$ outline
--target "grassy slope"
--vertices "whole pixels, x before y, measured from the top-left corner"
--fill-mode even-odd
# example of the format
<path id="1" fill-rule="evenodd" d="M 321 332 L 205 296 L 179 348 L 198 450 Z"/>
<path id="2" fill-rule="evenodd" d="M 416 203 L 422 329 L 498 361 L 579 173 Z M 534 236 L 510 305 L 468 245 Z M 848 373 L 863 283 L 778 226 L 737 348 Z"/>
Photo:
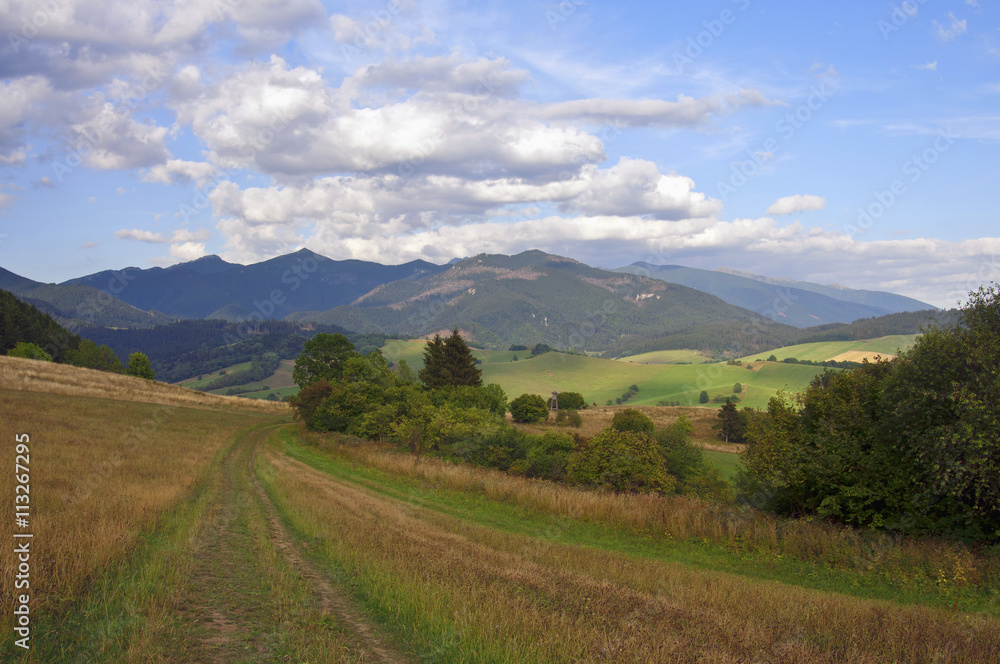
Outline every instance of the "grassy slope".
<path id="1" fill-rule="evenodd" d="M 530 358 L 528 352 L 478 351 L 474 354 L 481 359 L 484 383 L 498 383 L 511 398 L 524 393 L 533 393 L 547 396 L 554 391 L 579 391 L 589 403 L 605 405 L 607 400 L 619 398 L 633 383 L 641 389 L 628 405 L 655 405 L 660 401 L 679 401 L 685 405 L 697 405 L 700 391 L 705 390 L 711 395 L 733 393 L 734 384 L 738 382 L 744 386 L 741 405 L 763 407 L 778 390 L 798 391 L 805 388 L 809 382 L 822 368 L 769 362 L 754 372 L 745 367 L 722 364 L 698 364 L 684 365 L 659 363 L 641 364 L 632 362 L 566 354 L 553 352 Z M 382 350 L 391 361 L 405 359 L 412 368 L 419 369 L 422 365 L 423 341 L 392 341 Z M 516 362 L 510 361 L 516 355 L 520 359 Z"/>
<path id="2" fill-rule="evenodd" d="M 285 425 L 274 446 L 262 446 L 267 428 L 287 418 L 248 410 L 254 402 L 193 395 L 188 407 L 160 407 L 178 401 L 177 388 L 147 384 L 129 394 L 100 385 L 104 398 L 78 396 L 83 381 L 50 374 L 45 391 L 30 390 L 30 380 L 4 384 L 0 435 L 32 432 L 32 526 L 42 567 L 34 568 L 32 614 L 36 649 L 25 661 L 416 661 L 362 653 L 371 633 L 351 631 L 359 621 L 379 621 L 397 644 L 427 662 L 740 661 L 801 662 L 936 661 L 990 662 L 1000 646 L 995 560 L 961 547 L 931 542 L 920 546 L 870 534 L 851 535 L 818 524 L 777 522 L 742 510 L 718 511 L 697 501 L 583 492 L 486 471 L 315 438 L 322 449 L 302 445 L 293 427 Z M 367 613 L 345 621 L 342 607 L 329 608 L 333 585 L 352 596 Z M 12 588 L 12 556 L 0 557 L 0 581 Z M 283 540 L 273 515 L 272 500 L 296 540 Z M 11 630 L 0 638 L 0 653 L 10 653 Z M 0 487 L 12 495 L 9 473 Z M 8 594 L 2 611 L 11 616 Z"/>
<path id="3" fill-rule="evenodd" d="M 852 351 L 859 351 L 870 354 L 895 355 L 901 350 L 905 350 L 912 346 L 918 335 L 893 335 L 874 339 L 859 341 L 845 341 L 821 342 L 793 345 L 745 357 L 743 361 L 752 361 L 766 358 L 773 354 L 780 360 L 793 357 L 801 360 L 820 361 L 827 361 L 845 352 Z"/>
<path id="4" fill-rule="evenodd" d="M 988 591 L 937 587 L 933 578 L 910 568 L 911 579 L 883 575 L 881 568 L 897 554 L 884 549 L 875 556 L 858 551 L 863 564 L 843 567 L 765 553 L 769 545 L 728 545 L 691 534 L 677 538 L 674 527 L 642 526 L 627 515 L 646 499 L 602 496 L 535 484 L 493 473 L 407 457 L 320 443 L 331 455 L 288 439 L 267 456 L 269 486 L 289 523 L 331 574 L 351 580 L 355 595 L 430 661 L 617 661 L 757 661 L 764 650 L 771 662 L 848 661 L 930 661 L 949 648 L 955 661 L 989 661 L 1000 638 L 995 619 L 982 615 L 970 620 L 949 612 L 947 605 L 991 613 L 997 610 Z M 665 518 L 692 508 L 680 498 Z M 829 541 L 836 547 L 847 541 L 834 535 Z M 745 536 L 730 525 L 738 543 Z M 540 505 L 559 505 L 554 514 Z M 909 603 L 941 607 L 932 611 Z"/>

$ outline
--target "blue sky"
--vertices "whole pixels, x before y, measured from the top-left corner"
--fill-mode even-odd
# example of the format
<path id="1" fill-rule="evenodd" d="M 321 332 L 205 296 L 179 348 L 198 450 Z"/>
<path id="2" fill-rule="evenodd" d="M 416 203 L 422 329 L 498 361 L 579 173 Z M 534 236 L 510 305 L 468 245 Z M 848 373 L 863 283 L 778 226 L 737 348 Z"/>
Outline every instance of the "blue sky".
<path id="1" fill-rule="evenodd" d="M 227 0 L 193 3 L 140 0 L 124 5 L 95 0 L 13 1 L 0 18 L 0 233 L 0 266 L 39 281 L 59 281 L 108 268 L 164 266 L 214 253 L 234 262 L 254 262 L 306 247 L 335 259 L 355 258 L 393 263 L 539 248 L 605 267 L 645 262 L 740 269 L 775 276 L 893 291 L 951 307 L 971 289 L 1000 278 L 1000 249 L 996 205 L 1000 174 L 1000 10 L 982 0 L 804 3 L 720 0 L 715 2 L 523 2 Z"/>

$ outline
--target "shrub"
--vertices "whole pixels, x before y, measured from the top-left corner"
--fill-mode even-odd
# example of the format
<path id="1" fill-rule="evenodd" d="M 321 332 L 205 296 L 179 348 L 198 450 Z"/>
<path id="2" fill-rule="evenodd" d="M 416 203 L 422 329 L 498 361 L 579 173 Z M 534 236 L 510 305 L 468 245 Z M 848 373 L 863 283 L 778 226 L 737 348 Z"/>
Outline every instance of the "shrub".
<path id="1" fill-rule="evenodd" d="M 53 360 L 52 356 L 46 352 L 40 347 L 34 343 L 22 342 L 18 342 L 15 347 L 6 352 L 8 356 L 52 362 Z"/>
<path id="2" fill-rule="evenodd" d="M 710 399 L 708 392 L 704 390 L 699 393 L 699 403 L 704 404 L 708 403 Z"/>
<path id="3" fill-rule="evenodd" d="M 574 483 L 590 486 L 607 488 L 617 492 L 673 492 L 675 480 L 667 474 L 663 458 L 648 435 L 606 428 L 577 451 L 570 455 L 567 461 L 567 477 Z"/>
<path id="4" fill-rule="evenodd" d="M 587 404 L 582 394 L 578 392 L 560 392 L 558 395 L 558 405 L 560 409 L 581 410 L 587 408 Z"/>
<path id="5" fill-rule="evenodd" d="M 571 435 L 550 431 L 535 439 L 529 448 L 526 456 L 525 473 L 528 477 L 536 477 L 558 481 L 564 480 L 566 476 L 566 469 L 568 457 L 576 448 L 576 443 Z"/>
<path id="6" fill-rule="evenodd" d="M 637 410 L 629 408 L 615 414 L 612 420 L 611 428 L 620 431 L 630 432 L 648 435 L 653 435 L 655 427 L 653 422 L 649 417 Z"/>
<path id="7" fill-rule="evenodd" d="M 557 425 L 578 427 L 582 426 L 583 418 L 576 410 L 568 409 L 562 409 L 558 411 L 556 418 Z"/>
<path id="8" fill-rule="evenodd" d="M 541 396 L 533 394 L 523 394 L 510 402 L 510 411 L 515 422 L 534 423 L 539 422 L 547 418 L 549 412 L 549 408 L 545 401 Z"/>

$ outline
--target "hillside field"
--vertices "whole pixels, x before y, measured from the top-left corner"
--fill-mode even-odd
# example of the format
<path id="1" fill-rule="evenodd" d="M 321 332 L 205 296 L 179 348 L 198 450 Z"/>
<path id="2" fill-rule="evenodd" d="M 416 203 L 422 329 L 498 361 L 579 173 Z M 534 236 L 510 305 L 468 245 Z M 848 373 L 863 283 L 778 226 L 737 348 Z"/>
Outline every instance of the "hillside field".
<path id="1" fill-rule="evenodd" d="M 24 567 L 10 551 L 0 557 L 0 584 L 13 589 L 16 573 L 30 579 L 29 651 L 19 648 L 11 625 L 0 635 L 0 658 L 31 662 L 428 662 L 770 662 L 776 664 L 855 662 L 992 662 L 1000 649 L 999 560 L 994 553 L 939 541 L 921 541 L 769 517 L 744 506 L 727 507 L 689 498 L 593 492 L 398 452 L 393 447 L 301 431 L 285 405 L 195 393 L 175 386 L 28 360 L 0 357 L 0 438 L 23 438 L 32 498 L 25 526 L 5 519 L 2 536 L 31 532 L 30 557 Z M 13 623 L 15 594 L 0 594 L 0 609 Z M 2 495 L 14 496 L 14 472 L 0 477 Z M 735 464 L 733 454 L 712 463 Z"/>
<path id="2" fill-rule="evenodd" d="M 745 366 L 728 365 L 724 363 L 694 364 L 639 363 L 552 352 L 532 358 L 528 352 L 490 351 L 474 350 L 474 355 L 482 360 L 481 368 L 484 383 L 498 383 L 511 398 L 527 392 L 547 396 L 554 391 L 580 391 L 587 401 L 601 406 L 620 397 L 634 384 L 640 390 L 627 404 L 639 406 L 655 406 L 659 401 L 679 402 L 683 405 L 698 405 L 699 394 L 704 389 L 712 398 L 716 395 L 733 395 L 734 385 L 738 382 L 742 385 L 741 406 L 766 407 L 768 401 L 779 389 L 793 392 L 803 390 L 815 375 L 823 371 L 822 367 L 804 366 L 779 363 L 765 363 L 750 370 Z M 423 340 L 389 342 L 383 350 L 387 358 L 394 361 L 405 359 L 410 367 L 417 370 L 422 367 Z"/>
<path id="3" fill-rule="evenodd" d="M 877 355 L 889 360 L 901 350 L 907 350 L 913 345 L 919 335 L 889 335 L 881 338 L 857 341 L 842 341 L 818 342 L 788 346 L 740 358 L 743 362 L 751 362 L 769 357 L 773 354 L 779 361 L 788 358 L 821 362 L 830 360 L 859 362 L 864 358 L 871 360 Z"/>

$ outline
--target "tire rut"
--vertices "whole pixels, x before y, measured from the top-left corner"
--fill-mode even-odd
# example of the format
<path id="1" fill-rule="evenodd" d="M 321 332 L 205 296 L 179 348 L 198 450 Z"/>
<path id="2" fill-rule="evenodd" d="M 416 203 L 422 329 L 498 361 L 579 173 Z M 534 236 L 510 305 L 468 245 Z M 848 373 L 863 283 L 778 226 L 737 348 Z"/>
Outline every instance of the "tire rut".
<path id="1" fill-rule="evenodd" d="M 330 615 L 352 632 L 368 657 L 384 664 L 412 664 L 418 660 L 407 655 L 388 642 L 386 638 L 380 634 L 381 630 L 366 619 L 343 590 L 318 571 L 312 563 L 302 556 L 280 518 L 276 507 L 262 487 L 253 468 L 254 453 L 247 462 L 248 477 L 255 491 L 261 500 L 268 519 L 268 530 L 272 543 L 298 575 L 307 580 L 313 588 L 323 613 Z"/>

